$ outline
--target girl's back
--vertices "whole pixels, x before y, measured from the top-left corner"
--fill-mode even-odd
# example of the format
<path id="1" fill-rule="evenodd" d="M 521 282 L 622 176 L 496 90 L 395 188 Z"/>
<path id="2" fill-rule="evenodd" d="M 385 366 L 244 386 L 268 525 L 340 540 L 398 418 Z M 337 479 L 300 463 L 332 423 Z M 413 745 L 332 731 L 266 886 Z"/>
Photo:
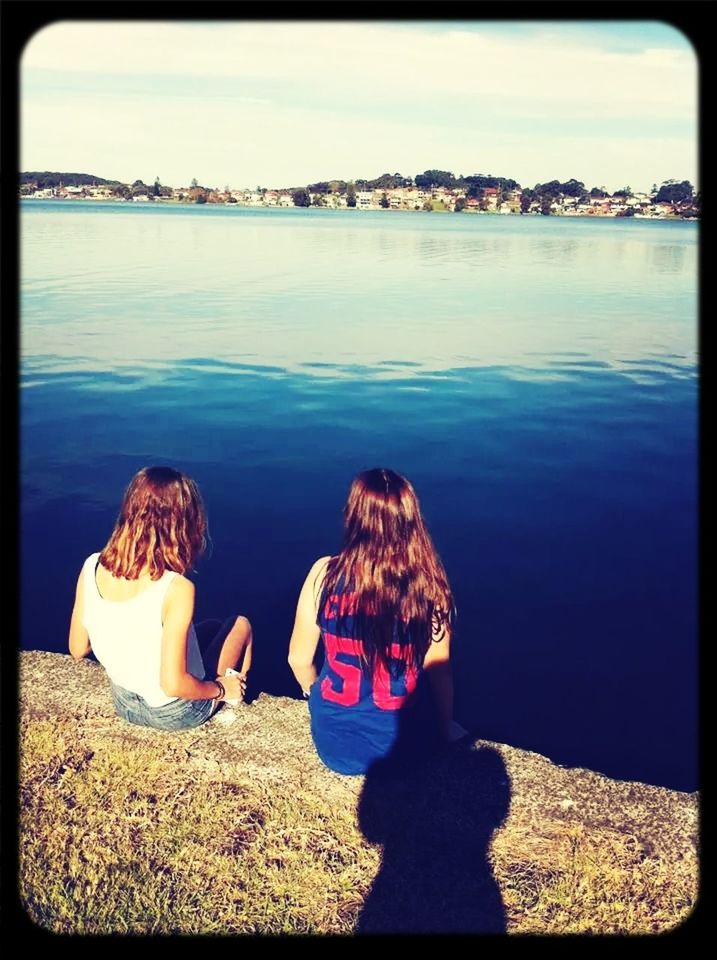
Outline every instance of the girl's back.
<path id="1" fill-rule="evenodd" d="M 344 545 L 338 556 L 320 558 L 311 568 L 300 593 L 288 660 L 309 702 L 314 743 L 323 762 L 340 773 L 364 773 L 373 761 L 392 753 L 400 737 L 401 746 L 422 729 L 414 705 L 418 705 L 417 681 L 422 668 L 429 668 L 442 732 L 446 735 L 452 719 L 452 682 L 448 657 L 454 603 L 446 575 L 423 521 L 415 492 L 408 480 L 393 471 L 380 468 L 361 473 L 352 483 L 344 512 Z M 326 658 L 318 678 L 313 660 L 320 639 Z"/>
<path id="2" fill-rule="evenodd" d="M 139 694 L 152 706 L 157 707 L 170 702 L 174 699 L 163 691 L 160 682 L 160 674 L 164 613 L 173 583 L 180 574 L 166 569 L 159 579 L 153 580 L 148 575 L 141 575 L 135 580 L 114 577 L 100 562 L 100 553 L 95 553 L 86 559 L 81 575 L 83 598 L 83 623 L 92 640 L 92 651 L 105 668 L 115 684 Z M 187 668 L 195 676 L 204 677 L 204 670 L 194 627 L 191 623 L 187 638 Z"/>
<path id="3" fill-rule="evenodd" d="M 349 774 L 364 772 L 373 759 L 390 751 L 399 734 L 400 710 L 406 706 L 416 687 L 419 671 L 406 657 L 405 650 L 397 643 L 392 646 L 388 665 L 379 659 L 371 669 L 367 665 L 363 641 L 357 632 L 354 614 L 357 598 L 354 592 L 346 591 L 322 597 L 318 620 L 324 647 L 325 660 L 318 681 L 312 686 L 309 701 L 313 737 L 319 756 L 332 769 Z"/>

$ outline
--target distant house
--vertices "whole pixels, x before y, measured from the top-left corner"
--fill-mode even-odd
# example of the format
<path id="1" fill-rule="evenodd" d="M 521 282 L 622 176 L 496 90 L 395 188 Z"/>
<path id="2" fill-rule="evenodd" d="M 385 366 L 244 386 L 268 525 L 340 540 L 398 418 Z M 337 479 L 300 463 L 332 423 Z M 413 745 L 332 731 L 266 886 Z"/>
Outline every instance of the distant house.
<path id="1" fill-rule="evenodd" d="M 359 209 L 371 209 L 373 202 L 373 191 L 356 191 L 356 207 Z"/>
<path id="2" fill-rule="evenodd" d="M 277 205 L 284 207 L 290 207 L 294 205 L 292 196 L 288 193 L 280 193 L 278 196 Z"/>
<path id="3" fill-rule="evenodd" d="M 501 192 L 500 188 L 496 187 L 487 187 L 483 189 L 482 196 L 486 204 L 488 210 L 494 212 L 498 209 L 498 204 Z"/>
<path id="4" fill-rule="evenodd" d="M 612 199 L 608 197 L 596 197 L 591 199 L 591 209 L 590 211 L 593 216 L 607 216 L 611 214 Z"/>
<path id="5" fill-rule="evenodd" d="M 403 208 L 408 209 L 419 209 L 422 205 L 423 201 L 419 195 L 423 193 L 423 192 L 414 187 L 403 190 L 402 203 Z"/>

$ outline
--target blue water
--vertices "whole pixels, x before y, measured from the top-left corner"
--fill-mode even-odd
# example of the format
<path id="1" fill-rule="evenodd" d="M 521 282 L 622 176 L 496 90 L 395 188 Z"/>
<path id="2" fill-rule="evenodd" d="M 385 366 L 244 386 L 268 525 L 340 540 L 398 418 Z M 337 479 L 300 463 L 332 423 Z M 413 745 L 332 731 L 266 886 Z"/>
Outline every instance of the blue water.
<path id="1" fill-rule="evenodd" d="M 480 736 L 543 753 L 558 762 L 688 791 L 697 788 L 697 554 L 697 225 L 693 223 L 307 210 L 260 210 L 27 201 L 22 204 L 21 416 L 22 647 L 64 651 L 76 576 L 86 555 L 105 544 L 128 478 L 146 463 L 171 463 L 197 478 L 209 507 L 213 552 L 197 572 L 198 618 L 243 612 L 254 622 L 257 645 L 253 690 L 293 695 L 299 691 L 285 663 L 297 592 L 313 560 L 340 547 L 342 505 L 353 475 L 369 466 L 388 465 L 412 479 L 457 598 L 459 617 L 454 649 L 458 718 Z"/>

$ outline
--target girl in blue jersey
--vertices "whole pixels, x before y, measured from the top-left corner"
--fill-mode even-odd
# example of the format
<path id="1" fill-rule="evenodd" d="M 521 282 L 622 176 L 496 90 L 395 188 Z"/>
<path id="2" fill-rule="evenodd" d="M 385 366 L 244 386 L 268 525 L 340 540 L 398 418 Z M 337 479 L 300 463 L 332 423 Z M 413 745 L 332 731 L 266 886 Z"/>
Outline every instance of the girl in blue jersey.
<path id="1" fill-rule="evenodd" d="M 414 702 L 420 673 L 426 671 L 435 700 L 439 735 L 447 741 L 452 736 L 453 686 L 449 656 L 454 604 L 447 577 L 423 521 L 415 491 L 407 479 L 388 469 L 373 469 L 360 474 L 352 484 L 346 505 L 344 545 L 337 556 L 319 558 L 310 570 L 300 593 L 288 661 L 309 703 L 312 736 L 320 759 L 330 768 L 343 774 L 363 774 L 374 761 L 394 752 L 400 735 L 404 742 L 408 716 L 416 713 Z M 320 676 L 313 664 L 319 641 L 323 643 L 325 657 Z"/>

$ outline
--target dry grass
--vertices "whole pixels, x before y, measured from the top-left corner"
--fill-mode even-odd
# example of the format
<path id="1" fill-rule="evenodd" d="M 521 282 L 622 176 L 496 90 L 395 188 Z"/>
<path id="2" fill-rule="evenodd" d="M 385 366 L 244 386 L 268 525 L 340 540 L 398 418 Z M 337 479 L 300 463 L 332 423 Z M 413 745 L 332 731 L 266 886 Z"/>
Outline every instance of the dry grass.
<path id="1" fill-rule="evenodd" d="M 80 745 L 73 727 L 44 721 L 30 723 L 23 731 L 21 762 L 21 898 L 32 920 L 55 933 L 204 933 L 208 934 L 350 932 L 378 864 L 377 852 L 365 844 L 349 811 L 331 810 L 320 798 L 294 791 L 291 795 L 264 794 L 255 784 L 221 782 L 200 774 L 189 780 L 186 767 L 178 764 L 171 746 L 162 755 L 144 745 L 113 742 L 109 737 L 94 751 Z"/>
<path id="2" fill-rule="evenodd" d="M 668 866 L 664 860 L 651 856 L 648 850 L 635 836 L 611 830 L 588 830 L 581 824 L 562 825 L 555 823 L 552 830 L 512 829 L 510 835 L 496 837 L 493 847 L 494 870 L 501 878 L 501 889 L 510 932 L 533 934 L 646 934 L 666 932 L 680 925 L 691 913 L 697 898 L 697 862 L 694 854 Z"/>
<path id="3" fill-rule="evenodd" d="M 357 826 L 355 804 L 332 802 L 298 781 L 272 787 L 187 766 L 177 742 L 135 741 L 105 730 L 94 738 L 70 721 L 32 719 L 21 724 L 20 894 L 28 914 L 39 925 L 57 933 L 203 933 L 210 934 L 351 933 L 379 868 L 380 849 L 365 840 Z M 634 835 L 547 820 L 539 829 L 512 817 L 495 836 L 489 854 L 509 933 L 652 933 L 672 929 L 689 915 L 697 896 L 696 852 L 689 850 L 672 863 L 653 855 Z"/>

